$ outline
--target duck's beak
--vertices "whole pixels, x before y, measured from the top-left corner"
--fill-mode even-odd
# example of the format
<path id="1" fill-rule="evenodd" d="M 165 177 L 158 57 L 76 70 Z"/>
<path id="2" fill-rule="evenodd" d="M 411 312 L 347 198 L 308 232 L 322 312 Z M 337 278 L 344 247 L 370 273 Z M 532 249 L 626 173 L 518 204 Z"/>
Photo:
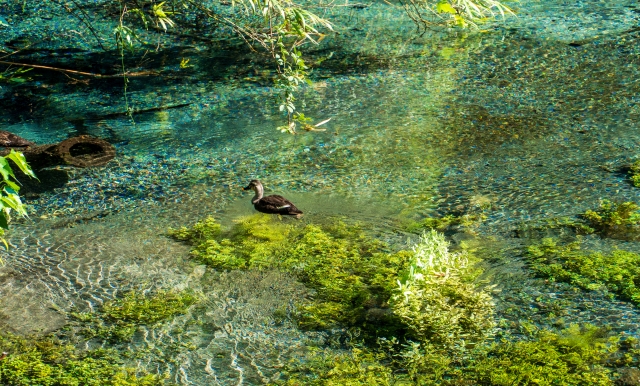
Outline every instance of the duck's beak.
<path id="1" fill-rule="evenodd" d="M 244 191 L 252 189 L 251 185 L 248 186 L 241 189 L 244 190 Z"/>

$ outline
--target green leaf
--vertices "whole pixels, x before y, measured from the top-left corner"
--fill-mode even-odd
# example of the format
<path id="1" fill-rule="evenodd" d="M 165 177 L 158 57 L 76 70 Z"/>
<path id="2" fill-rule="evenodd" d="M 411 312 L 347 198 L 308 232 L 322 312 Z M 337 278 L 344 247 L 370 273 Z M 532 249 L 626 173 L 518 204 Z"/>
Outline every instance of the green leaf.
<path id="1" fill-rule="evenodd" d="M 33 178 L 37 178 L 28 164 L 25 157 L 23 153 L 16 152 L 13 148 L 10 153 L 5 157 L 12 160 L 20 169 L 23 173 Z"/>
<path id="2" fill-rule="evenodd" d="M 436 9 L 439 13 L 447 13 L 455 15 L 458 12 L 451 5 L 448 1 L 442 1 L 437 4 Z"/>
<path id="3" fill-rule="evenodd" d="M 4 229 L 8 229 L 8 216 L 6 212 L 5 212 L 4 209 L 0 210 L 0 228 Z M 0 207 L 2 206 L 0 203 Z"/>
<path id="4" fill-rule="evenodd" d="M 5 206 L 13 209 L 21 215 L 26 217 L 26 209 L 19 196 L 16 191 L 15 191 L 9 187 L 5 187 L 3 190 L 6 195 L 1 198 L 0 197 L 0 201 L 6 204 Z"/>
<path id="5" fill-rule="evenodd" d="M 15 178 L 14 174 L 8 162 L 6 157 L 0 157 L 0 174 L 1 174 L 4 181 L 9 181 L 11 177 Z"/>
<path id="6" fill-rule="evenodd" d="M 12 189 L 17 192 L 18 190 L 19 192 L 20 188 L 17 184 L 12 181 L 8 180 L 7 180 L 5 181 L 4 181 L 8 187 Z"/>

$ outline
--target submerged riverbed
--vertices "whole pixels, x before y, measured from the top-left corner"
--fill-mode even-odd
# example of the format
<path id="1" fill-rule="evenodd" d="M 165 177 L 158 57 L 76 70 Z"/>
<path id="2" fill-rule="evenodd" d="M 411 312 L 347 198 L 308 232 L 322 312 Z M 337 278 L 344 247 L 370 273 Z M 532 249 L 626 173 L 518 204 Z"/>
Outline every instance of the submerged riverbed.
<path id="1" fill-rule="evenodd" d="M 161 289 L 192 290 L 203 295 L 200 304 L 160 328 L 141 328 L 123 351 L 144 351 L 149 354 L 130 360 L 141 369 L 169 374 L 170 380 L 179 384 L 263 384 L 277 379 L 281 367 L 311 345 L 329 345 L 339 332 L 301 331 L 291 319 L 275 320 L 274 309 L 310 295 L 310 291 L 286 273 L 275 271 L 217 271 L 189 258 L 189 246 L 167 236 L 168 229 L 188 226 L 210 215 L 226 226 L 254 212 L 249 195 L 241 190 L 252 179 L 262 180 L 269 194 L 283 194 L 304 211 L 303 224 L 324 223 L 336 218 L 360 223 L 371 236 L 387 242 L 392 250 L 409 249 L 418 237 L 406 225 L 430 217 L 470 213 L 483 217 L 469 228 L 456 228 L 446 235 L 455 248 L 465 241 L 483 250 L 485 279 L 496 285 L 497 318 L 503 331 L 517 330 L 517 323 L 525 319 L 540 327 L 555 327 L 561 315 L 565 323 L 591 323 L 637 337 L 640 326 L 638 307 L 599 291 L 584 291 L 534 277 L 523 261 L 523 250 L 543 231 L 522 231 L 545 219 L 576 216 L 598 206 L 601 199 L 638 202 L 640 189 L 632 185 L 625 168 L 638 158 L 640 85 L 639 9 L 635 3 L 586 1 L 569 6 L 560 1 L 518 2 L 519 14 L 479 32 L 415 36 L 410 20 L 400 19 L 401 12 L 380 3 L 334 16 L 353 28 L 325 41 L 313 55 L 326 60 L 312 75 L 314 85 L 304 89 L 298 103 L 316 122 L 330 118 L 323 131 L 286 135 L 275 130 L 282 118 L 274 107 L 274 90 L 255 73 L 211 80 L 208 72 L 221 61 L 220 55 L 184 53 L 198 59 L 189 76 L 173 81 L 130 79 L 130 103 L 141 106 L 189 104 L 184 107 L 120 117 L 103 117 L 122 108 L 122 90 L 103 83 L 94 87 L 56 83 L 46 95 L 37 91 L 47 83 L 34 77 L 32 116 L 7 110 L 0 114 L 0 127 L 37 143 L 52 143 L 81 133 L 101 137 L 116 145 L 118 157 L 105 167 L 89 169 L 56 168 L 42 174 L 55 185 L 60 172 L 69 177 L 64 186 L 27 192 L 30 218 L 13 222 L 0 269 L 0 326 L 17 334 L 45 334 L 65 326 L 69 310 L 89 311 L 131 290 L 150 293 Z M 591 250 L 608 251 L 617 248 L 640 253 L 640 243 L 587 235 L 584 242 Z M 353 38 L 362 44 L 343 49 L 344 56 L 329 54 Z M 2 85 L 2 100 L 11 101 L 11 87 Z"/>

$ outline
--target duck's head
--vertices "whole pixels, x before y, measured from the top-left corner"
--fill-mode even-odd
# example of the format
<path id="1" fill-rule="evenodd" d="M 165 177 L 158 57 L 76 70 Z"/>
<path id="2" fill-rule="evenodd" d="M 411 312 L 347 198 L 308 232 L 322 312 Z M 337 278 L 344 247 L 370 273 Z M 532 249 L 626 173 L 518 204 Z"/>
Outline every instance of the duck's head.
<path id="1" fill-rule="evenodd" d="M 261 181 L 253 179 L 255 180 L 251 180 L 248 186 L 242 189 L 245 190 L 253 190 L 255 191 L 262 188 L 262 186 Z"/>

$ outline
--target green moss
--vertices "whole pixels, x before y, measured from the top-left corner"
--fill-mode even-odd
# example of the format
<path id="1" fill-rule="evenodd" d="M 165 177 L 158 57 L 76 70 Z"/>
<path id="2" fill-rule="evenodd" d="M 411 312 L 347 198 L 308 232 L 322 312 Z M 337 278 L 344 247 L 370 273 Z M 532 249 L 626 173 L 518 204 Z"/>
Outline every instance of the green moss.
<path id="1" fill-rule="evenodd" d="M 121 298 L 106 302 L 95 312 L 72 312 L 68 315 L 81 326 L 80 334 L 90 339 L 95 338 L 115 343 L 130 340 L 139 325 L 154 326 L 179 314 L 183 314 L 192 305 L 197 302 L 198 298 L 195 294 L 189 291 L 178 292 L 174 291 L 159 291 L 154 294 L 144 294 L 132 291 L 127 293 Z"/>
<path id="2" fill-rule="evenodd" d="M 582 216 L 598 233 L 606 237 L 628 240 L 636 240 L 640 239 L 640 206 L 633 202 L 616 203 L 603 199 L 598 210 L 587 210 Z"/>
<path id="3" fill-rule="evenodd" d="M 485 338 L 493 325 L 493 305 L 487 291 L 478 289 L 475 280 L 479 271 L 475 267 L 476 260 L 468 252 L 450 253 L 442 236 L 433 231 L 424 236 L 412 251 L 388 252 L 385 244 L 369 237 L 357 226 L 349 226 L 341 222 L 322 227 L 316 225 L 296 226 L 290 223 L 284 223 L 272 217 L 258 215 L 239 221 L 230 230 L 224 230 L 214 239 L 198 239 L 203 224 L 218 227 L 210 220 L 198 224 L 193 238 L 196 243 L 191 253 L 194 257 L 216 268 L 279 268 L 296 275 L 302 283 L 315 291 L 315 296 L 298 304 L 296 317 L 301 327 L 311 329 L 325 329 L 335 327 L 358 327 L 373 332 L 375 336 L 403 335 L 407 332 L 416 339 L 433 341 L 440 345 L 455 346 L 464 338 L 469 343 Z M 429 256 L 432 252 L 437 255 L 435 259 Z"/>
<path id="4" fill-rule="evenodd" d="M 553 239 L 543 239 L 540 243 L 528 247 L 527 252 L 531 268 L 539 274 L 554 280 L 567 282 L 589 290 L 605 288 L 609 291 L 618 295 L 622 299 L 632 301 L 635 305 L 640 305 L 640 255 L 631 252 L 620 250 L 615 250 L 608 254 L 604 254 L 599 252 L 587 253 L 580 251 L 579 243 L 573 243 L 559 247 Z"/>
<path id="5" fill-rule="evenodd" d="M 156 375 L 141 373 L 135 369 L 122 366 L 122 361 L 115 351 L 107 350 L 79 351 L 72 346 L 63 344 L 52 338 L 23 338 L 5 334 L 0 336 L 0 347 L 9 354 L 0 361 L 0 384 L 15 386 L 30 386 L 34 385 L 51 386 L 145 386 L 164 385 L 165 377 Z"/>
<path id="6" fill-rule="evenodd" d="M 489 384 L 498 386 L 519 385 L 573 385 L 577 386 L 600 385 L 614 385 L 613 379 L 614 373 L 613 369 L 604 366 L 618 349 L 617 339 L 608 339 L 602 335 L 600 330 L 592 326 L 579 327 L 573 324 L 570 328 L 559 334 L 548 331 L 537 332 L 535 339 L 530 341 L 504 342 L 493 344 L 469 365 L 462 374 L 463 378 L 476 384 Z"/>
<path id="7" fill-rule="evenodd" d="M 173 238 L 184 241 L 190 241 L 195 242 L 203 240 L 212 239 L 218 236 L 221 231 L 221 226 L 211 217 L 195 224 L 192 228 L 182 227 L 178 229 L 173 229 L 169 230 L 169 233 Z"/>
<path id="8" fill-rule="evenodd" d="M 307 361 L 295 363 L 285 370 L 288 379 L 280 384 L 291 386 L 295 385 L 341 386 L 353 386 L 362 385 L 381 386 L 398 385 L 393 376 L 391 367 L 381 363 L 387 356 L 383 353 L 372 351 L 365 348 L 353 348 L 350 352 L 334 353 L 327 351 L 313 353 Z"/>
<path id="9" fill-rule="evenodd" d="M 313 301 L 305 301 L 298 305 L 297 319 L 302 328 L 321 329 L 341 325 L 366 327 L 374 324 L 384 327 L 393 325 L 393 318 L 387 303 L 395 286 L 398 272 L 406 268 L 411 255 L 409 252 L 387 253 L 385 244 L 366 236 L 362 229 L 355 225 L 350 226 L 340 222 L 322 227 L 316 225 L 298 226 L 280 221 L 272 216 L 257 215 L 239 220 L 233 227 L 219 233 L 213 238 L 201 238 L 202 233 L 215 234 L 206 229 L 218 229 L 219 225 L 210 218 L 197 224 L 191 233 L 181 231 L 181 235 L 195 244 L 191 253 L 194 258 L 217 269 L 279 268 L 295 275 L 308 287 L 316 291 Z"/>
<path id="10" fill-rule="evenodd" d="M 604 386 L 613 385 L 621 365 L 635 365 L 638 360 L 625 362 L 619 358 L 628 358 L 637 354 L 637 341 L 631 339 L 621 342 L 618 337 L 608 337 L 605 331 L 589 325 L 583 326 L 573 325 L 559 333 L 546 330 L 532 332 L 526 340 L 496 342 L 479 345 L 461 355 L 428 343 L 410 342 L 404 345 L 389 343 L 376 349 L 357 347 L 346 353 L 315 352 L 309 359 L 291 366 L 284 372 L 287 379 L 279 384 L 292 385 L 439 385 L 447 386 L 470 385 L 492 385 L 499 386 L 522 385 L 550 386 L 554 385 L 581 386 L 595 385 Z"/>

